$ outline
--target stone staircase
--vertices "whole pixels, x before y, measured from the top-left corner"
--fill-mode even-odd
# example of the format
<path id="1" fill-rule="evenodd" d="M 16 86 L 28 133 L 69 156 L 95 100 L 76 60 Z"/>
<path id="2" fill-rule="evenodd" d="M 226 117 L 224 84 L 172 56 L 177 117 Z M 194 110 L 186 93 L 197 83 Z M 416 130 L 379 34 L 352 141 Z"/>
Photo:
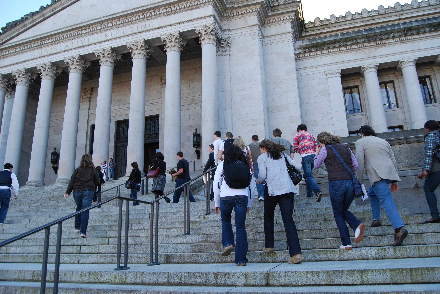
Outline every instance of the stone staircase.
<path id="1" fill-rule="evenodd" d="M 340 250 L 340 237 L 334 221 L 328 195 L 319 203 L 301 196 L 296 197 L 294 217 L 299 231 L 300 242 L 306 262 L 298 265 L 287 264 L 289 258 L 282 221 L 278 211 L 275 217 L 275 253 L 264 253 L 263 204 L 255 201 L 246 221 L 249 245 L 248 262 L 247 267 L 236 267 L 233 255 L 221 257 L 221 225 L 220 216 L 213 213 L 206 215 L 202 192 L 196 195 L 201 202 L 191 203 L 191 235 L 183 235 L 183 203 L 171 204 L 161 203 L 159 225 L 159 266 L 149 266 L 149 227 L 150 207 L 142 205 L 130 208 L 129 255 L 128 264 L 131 269 L 124 271 L 115 271 L 116 261 L 118 209 L 114 201 L 91 211 L 87 239 L 81 239 L 74 230 L 73 219 L 63 223 L 63 231 L 59 293 L 294 293 L 440 293 L 440 224 L 421 224 L 431 216 L 427 214 L 411 214 L 403 208 L 400 212 L 409 234 L 401 248 L 388 246 L 393 242 L 393 230 L 385 214 L 382 219 L 383 226 L 374 228 L 367 226 L 372 222 L 370 206 L 359 202 L 353 203 L 351 211 L 367 225 L 364 240 L 350 251 Z M 74 211 L 74 200 L 62 198 L 64 187 L 50 186 L 42 188 L 23 188 L 19 199 L 11 205 L 6 224 L 0 226 L 0 240 L 5 240 L 66 215 Z M 44 232 L 39 232 L 0 249 L 0 293 L 39 293 Z M 56 228 L 52 227 L 50 240 L 47 293 L 51 293 L 55 254 Z M 103 200 L 115 195 L 115 190 L 103 195 Z M 122 182 L 116 181 L 106 185 L 105 189 Z M 152 195 L 138 197 L 144 200 L 151 200 Z M 123 189 L 123 196 L 128 196 L 130 191 Z M 212 212 L 215 205 L 211 202 Z"/>

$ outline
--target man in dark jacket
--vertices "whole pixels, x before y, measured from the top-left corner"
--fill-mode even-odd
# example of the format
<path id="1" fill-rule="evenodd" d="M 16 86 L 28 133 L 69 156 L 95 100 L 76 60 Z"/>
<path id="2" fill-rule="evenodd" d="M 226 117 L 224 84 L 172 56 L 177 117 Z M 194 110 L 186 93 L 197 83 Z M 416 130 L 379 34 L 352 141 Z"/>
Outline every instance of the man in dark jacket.
<path id="1" fill-rule="evenodd" d="M 191 179 L 189 173 L 189 163 L 183 158 L 183 154 L 181 151 L 177 152 L 177 158 L 179 161 L 177 165 L 177 172 L 171 175 L 173 177 L 177 176 L 177 178 L 175 186 L 176 188 L 190 181 Z M 180 198 L 181 193 L 185 190 L 182 188 L 176 190 L 173 196 L 173 203 L 178 203 Z M 189 196 L 190 202 L 195 202 L 195 200 L 190 190 L 189 192 Z M 190 188 L 190 185 L 188 185 L 188 188 Z"/>
<path id="2" fill-rule="evenodd" d="M 209 152 L 210 152 L 208 160 L 205 165 L 204 169 L 204 173 L 208 172 L 206 171 L 208 170 L 215 167 L 214 152 L 214 146 L 215 145 L 211 144 L 209 146 Z M 210 200 L 213 200 L 214 198 L 213 188 L 211 184 L 211 187 Z M 214 170 L 210 172 L 210 177 L 213 181 L 213 176 L 215 172 L 215 170 Z"/>

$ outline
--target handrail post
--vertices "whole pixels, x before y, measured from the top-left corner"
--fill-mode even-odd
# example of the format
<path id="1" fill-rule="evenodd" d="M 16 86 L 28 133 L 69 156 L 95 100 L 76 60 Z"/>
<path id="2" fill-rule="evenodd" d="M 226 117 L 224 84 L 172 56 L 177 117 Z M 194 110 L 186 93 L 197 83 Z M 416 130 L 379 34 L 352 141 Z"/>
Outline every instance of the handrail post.
<path id="1" fill-rule="evenodd" d="M 206 210 L 205 215 L 211 214 L 210 213 L 210 175 L 211 174 L 207 173 L 205 175 L 206 178 L 205 191 L 206 200 L 205 198 L 206 206 Z"/>
<path id="2" fill-rule="evenodd" d="M 184 189 L 183 193 L 183 197 L 184 215 L 184 219 L 183 223 L 184 231 L 184 235 L 187 235 L 187 227 L 186 223 L 187 219 L 187 207 L 186 202 L 188 197 L 187 194 L 188 186 L 186 185 L 184 185 L 183 189 Z"/>
<path id="3" fill-rule="evenodd" d="M 189 195 L 190 195 L 191 182 L 189 180 L 187 187 L 187 203 L 186 201 L 187 209 L 187 219 L 186 223 L 187 225 L 187 229 L 186 234 L 189 235 L 190 235 L 190 199 Z"/>
<path id="4" fill-rule="evenodd" d="M 150 263 L 147 265 L 151 266 L 154 265 L 153 256 L 153 244 L 154 240 L 153 239 L 154 221 L 154 203 L 151 203 L 150 214 Z"/>
<path id="5" fill-rule="evenodd" d="M 55 261 L 54 278 L 53 294 L 58 294 L 59 277 L 60 261 L 61 248 L 62 232 L 62 222 L 58 222 L 57 234 L 56 253 Z"/>
<path id="6" fill-rule="evenodd" d="M 141 195 L 145 195 L 144 192 L 144 185 L 145 179 L 142 179 L 141 184 Z"/>
<path id="7" fill-rule="evenodd" d="M 129 224 L 129 207 L 130 201 L 126 200 L 126 206 L 125 225 L 125 242 L 124 261 L 124 269 L 129 269 L 128 264 L 128 250 L 129 246 L 128 242 Z"/>
<path id="8" fill-rule="evenodd" d="M 101 198 L 102 195 L 102 193 L 100 190 L 97 196 L 97 200 L 99 204 L 102 200 L 102 196 Z M 98 208 L 101 208 L 101 205 L 98 205 Z"/>
<path id="9" fill-rule="evenodd" d="M 146 188 L 145 186 L 146 189 L 145 194 L 146 194 L 150 193 L 148 191 L 148 185 L 149 179 L 147 176 L 146 181 Z"/>
<path id="10" fill-rule="evenodd" d="M 40 294 L 45 294 L 46 287 L 47 267 L 48 257 L 49 245 L 50 227 L 47 227 L 45 230 L 45 237 L 44 246 L 43 257 L 42 270 L 41 281 Z"/>
<path id="11" fill-rule="evenodd" d="M 154 263 L 155 265 L 159 265 L 160 264 L 158 260 L 158 230 L 159 212 L 159 201 L 156 201 L 156 206 L 155 223 L 155 259 Z"/>
<path id="12" fill-rule="evenodd" d="M 122 208 L 123 200 L 119 198 L 118 201 L 119 210 L 118 225 L 118 231 L 117 250 L 117 268 L 114 269 L 116 270 L 121 270 L 121 248 L 122 244 L 121 240 L 122 236 Z"/>

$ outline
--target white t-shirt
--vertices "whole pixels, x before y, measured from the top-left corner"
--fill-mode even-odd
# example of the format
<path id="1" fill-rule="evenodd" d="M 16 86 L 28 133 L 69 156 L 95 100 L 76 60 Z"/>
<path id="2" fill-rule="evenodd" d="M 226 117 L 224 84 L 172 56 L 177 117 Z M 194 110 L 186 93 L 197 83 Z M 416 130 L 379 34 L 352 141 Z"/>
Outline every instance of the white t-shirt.
<path id="1" fill-rule="evenodd" d="M 224 143 L 222 139 L 218 139 L 213 142 L 214 148 L 214 160 L 216 164 L 218 164 L 219 158 L 218 159 L 219 149 L 220 151 Z"/>

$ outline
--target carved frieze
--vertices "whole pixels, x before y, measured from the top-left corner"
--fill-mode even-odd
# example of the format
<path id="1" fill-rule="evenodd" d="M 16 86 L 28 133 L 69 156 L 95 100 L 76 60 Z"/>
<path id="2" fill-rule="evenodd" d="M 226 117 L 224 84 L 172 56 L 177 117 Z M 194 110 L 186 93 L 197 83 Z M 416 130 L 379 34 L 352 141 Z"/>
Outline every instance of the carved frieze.
<path id="1" fill-rule="evenodd" d="M 176 51 L 181 52 L 186 44 L 186 41 L 182 39 L 178 31 L 174 33 L 171 33 L 167 35 L 161 37 L 161 38 L 164 43 L 166 52 Z"/>
<path id="2" fill-rule="evenodd" d="M 74 56 L 67 58 L 64 59 L 64 62 L 68 64 L 69 68 L 69 73 L 75 73 L 82 74 L 85 68 L 88 68 L 86 67 L 90 66 L 90 62 L 83 59 L 78 55 L 76 56 Z"/>
<path id="3" fill-rule="evenodd" d="M 57 66 L 49 62 L 49 63 L 44 64 L 37 66 L 37 68 L 40 72 L 41 79 L 44 80 L 49 80 L 54 81 L 58 72 L 57 70 Z"/>
<path id="4" fill-rule="evenodd" d="M 132 57 L 132 59 L 142 59 L 147 60 L 147 59 L 151 52 L 148 45 L 145 40 L 138 40 L 127 44 L 127 46 L 131 53 Z"/>
<path id="5" fill-rule="evenodd" d="M 99 59 L 99 61 L 101 66 L 109 66 L 113 68 L 114 68 L 115 62 L 121 58 L 122 57 L 110 48 L 106 48 L 94 53 Z"/>
<path id="6" fill-rule="evenodd" d="M 16 85 L 24 86 L 28 87 L 31 79 L 31 74 L 28 70 L 24 69 L 22 69 L 20 70 L 15 71 L 12 73 L 16 82 Z"/>
<path id="7" fill-rule="evenodd" d="M 203 46 L 207 44 L 216 45 L 217 33 L 217 29 L 214 23 L 209 25 L 205 25 L 201 27 L 196 28 L 195 32 L 199 34 L 200 40 L 201 45 Z"/>

